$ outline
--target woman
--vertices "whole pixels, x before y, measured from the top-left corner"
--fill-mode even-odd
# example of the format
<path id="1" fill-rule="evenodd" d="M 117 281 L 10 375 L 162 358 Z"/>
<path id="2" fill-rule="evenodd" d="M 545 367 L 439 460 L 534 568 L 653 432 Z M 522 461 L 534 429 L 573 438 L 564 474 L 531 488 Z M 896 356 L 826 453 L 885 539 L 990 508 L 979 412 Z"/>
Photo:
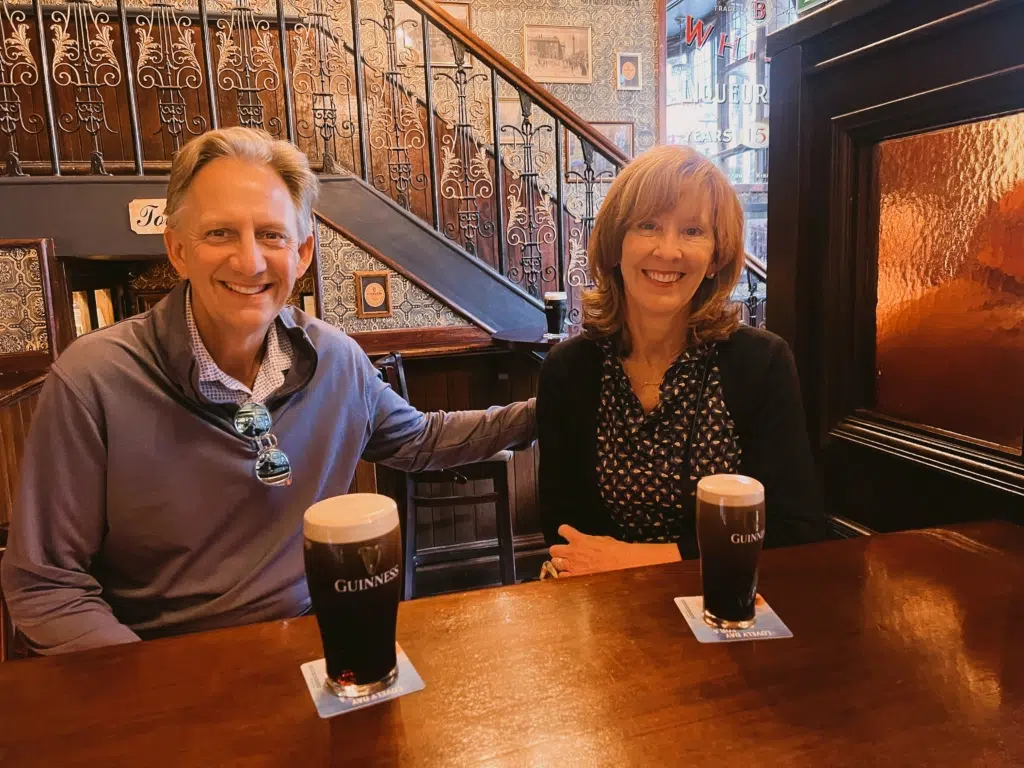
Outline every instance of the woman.
<path id="1" fill-rule="evenodd" d="M 584 295 L 584 334 L 554 347 L 542 367 L 537 404 L 542 519 L 554 567 L 564 576 L 666 562 L 698 556 L 695 532 L 695 488 L 700 476 L 716 473 L 743 473 L 759 479 L 766 488 L 766 546 L 814 541 L 824 537 L 824 520 L 806 432 L 794 359 L 786 343 L 774 334 L 740 325 L 728 299 L 743 269 L 742 211 L 736 194 L 716 166 L 689 148 L 662 146 L 648 151 L 629 164 L 613 182 L 596 219 L 589 250 L 591 275 L 596 287 Z"/>

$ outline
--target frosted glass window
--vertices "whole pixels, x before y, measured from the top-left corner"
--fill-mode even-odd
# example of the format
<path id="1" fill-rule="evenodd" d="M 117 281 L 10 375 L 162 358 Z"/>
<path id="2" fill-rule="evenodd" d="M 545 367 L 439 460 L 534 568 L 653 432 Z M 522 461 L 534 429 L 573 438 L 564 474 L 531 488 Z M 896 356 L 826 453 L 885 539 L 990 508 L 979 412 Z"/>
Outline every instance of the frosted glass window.
<path id="1" fill-rule="evenodd" d="M 883 142 L 875 148 L 880 194 L 876 329 L 877 353 L 876 406 L 883 413 L 991 443 L 1020 454 L 1024 432 L 1024 114 L 1017 114 Z"/>

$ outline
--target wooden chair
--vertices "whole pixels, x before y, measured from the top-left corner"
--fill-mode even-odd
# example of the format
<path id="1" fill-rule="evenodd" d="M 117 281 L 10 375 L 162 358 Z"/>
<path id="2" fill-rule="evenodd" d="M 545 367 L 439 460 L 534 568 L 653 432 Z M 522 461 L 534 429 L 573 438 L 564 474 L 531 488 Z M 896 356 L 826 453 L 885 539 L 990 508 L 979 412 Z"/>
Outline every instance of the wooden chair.
<path id="1" fill-rule="evenodd" d="M 510 503 L 508 485 L 508 465 L 512 457 L 511 451 L 502 451 L 484 461 L 443 470 L 394 474 L 401 479 L 399 492 L 403 495 L 405 503 L 404 540 L 404 599 L 412 599 L 415 595 L 415 573 L 418 566 L 464 560 L 498 553 L 502 583 L 508 585 L 516 583 L 516 576 Z M 421 507 L 427 508 L 467 506 L 494 503 L 497 538 L 496 545 L 470 549 L 463 553 L 416 551 L 417 510 Z M 408 402 L 408 391 L 401 353 L 395 352 L 377 360 L 375 364 L 383 380 Z M 416 485 L 426 483 L 451 483 L 464 487 L 474 480 L 490 480 L 493 484 L 492 492 L 460 494 L 440 497 L 421 496 L 416 493 Z"/>
<path id="2" fill-rule="evenodd" d="M 0 588 L 0 662 L 9 660 L 14 641 L 14 630 L 5 603 L 1 585 Z M 0 524 L 0 562 L 1 564 L 6 549 L 8 533 L 8 524 Z"/>
<path id="3" fill-rule="evenodd" d="M 0 662 L 30 657 L 34 655 L 29 649 L 23 636 L 19 635 L 14 626 L 7 608 L 2 589 L 0 584 Z M 4 523 L 0 525 L 0 563 L 2 563 L 7 544 L 9 529 L 9 524 Z"/>

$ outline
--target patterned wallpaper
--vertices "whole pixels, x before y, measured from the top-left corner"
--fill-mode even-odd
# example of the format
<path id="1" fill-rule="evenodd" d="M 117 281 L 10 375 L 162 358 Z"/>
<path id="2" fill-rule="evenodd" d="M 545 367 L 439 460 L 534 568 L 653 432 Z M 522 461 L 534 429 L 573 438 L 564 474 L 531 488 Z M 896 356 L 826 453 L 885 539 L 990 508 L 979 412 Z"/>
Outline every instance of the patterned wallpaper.
<path id="1" fill-rule="evenodd" d="M 410 282 L 402 275 L 392 272 L 390 280 L 393 314 L 387 318 L 358 318 L 355 312 L 356 300 L 355 285 L 352 273 L 356 271 L 387 270 L 388 267 L 323 223 L 319 223 L 322 319 L 349 333 L 367 331 L 448 326 L 468 326 L 470 323 L 438 300 Z"/>
<path id="2" fill-rule="evenodd" d="M 635 149 L 638 153 L 657 143 L 657 1 L 653 0 L 472 0 L 471 26 L 473 31 L 519 67 L 523 67 L 523 25 L 591 26 L 593 61 L 593 82 L 589 84 L 544 84 L 551 93 L 584 118 L 591 121 L 626 121 L 634 123 Z M 616 52 L 640 52 L 642 64 L 642 91 L 620 91 L 616 89 Z"/>
<path id="3" fill-rule="evenodd" d="M 44 300 L 39 263 L 39 252 L 34 248 L 19 248 L 0 249 L 0 354 L 47 351 L 49 347 Z"/>

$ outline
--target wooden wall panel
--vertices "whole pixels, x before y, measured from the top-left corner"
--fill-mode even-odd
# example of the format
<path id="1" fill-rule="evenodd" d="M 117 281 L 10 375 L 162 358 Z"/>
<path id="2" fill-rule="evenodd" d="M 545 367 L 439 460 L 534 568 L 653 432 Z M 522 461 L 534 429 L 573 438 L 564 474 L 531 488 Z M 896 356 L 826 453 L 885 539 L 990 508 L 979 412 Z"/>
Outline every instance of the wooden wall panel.
<path id="1" fill-rule="evenodd" d="M 0 524 L 7 524 L 10 520 L 18 484 L 20 463 L 32 416 L 38 401 L 39 389 L 36 388 L 21 398 L 0 406 Z"/>
<path id="2" fill-rule="evenodd" d="M 536 394 L 539 363 L 524 356 L 503 352 L 406 360 L 405 365 L 410 397 L 413 404 L 422 410 L 448 410 L 477 409 L 528 399 Z M 421 510 L 417 528 L 417 546 L 421 548 L 495 538 L 494 507 L 488 504 L 458 509 L 443 507 L 432 510 Z M 513 530 L 517 537 L 538 533 L 540 529 L 536 481 L 538 454 L 535 446 L 515 454 L 509 468 L 509 490 L 513 513 Z M 442 495 L 461 491 L 438 483 L 419 486 L 421 494 Z M 489 481 L 478 481 L 475 491 L 491 491 Z"/>

